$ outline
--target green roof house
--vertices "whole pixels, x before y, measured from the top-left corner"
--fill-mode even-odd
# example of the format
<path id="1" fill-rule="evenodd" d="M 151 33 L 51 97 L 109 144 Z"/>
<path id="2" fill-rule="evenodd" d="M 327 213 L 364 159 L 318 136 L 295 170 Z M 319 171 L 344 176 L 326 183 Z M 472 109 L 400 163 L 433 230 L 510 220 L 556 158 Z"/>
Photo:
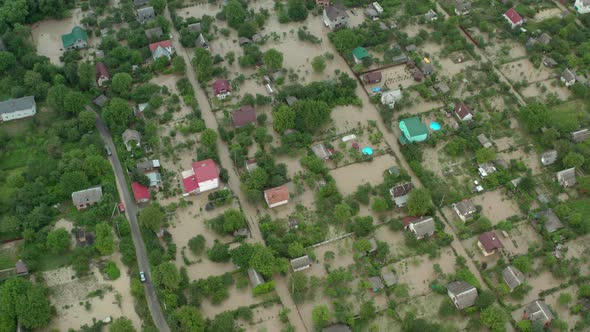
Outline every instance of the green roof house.
<path id="1" fill-rule="evenodd" d="M 426 124 L 422 123 L 418 117 L 413 117 L 405 119 L 399 121 L 399 127 L 403 135 L 399 139 L 402 144 L 425 141 L 428 137 L 428 129 Z"/>
<path id="2" fill-rule="evenodd" d="M 62 35 L 62 41 L 64 50 L 69 50 L 73 49 L 86 48 L 88 45 L 88 37 L 86 31 L 82 28 L 77 26 L 73 28 L 71 33 Z"/>
<path id="3" fill-rule="evenodd" d="M 370 56 L 368 50 L 362 47 L 356 47 L 353 51 L 353 56 L 355 63 L 361 63 L 364 58 L 368 58 Z"/>

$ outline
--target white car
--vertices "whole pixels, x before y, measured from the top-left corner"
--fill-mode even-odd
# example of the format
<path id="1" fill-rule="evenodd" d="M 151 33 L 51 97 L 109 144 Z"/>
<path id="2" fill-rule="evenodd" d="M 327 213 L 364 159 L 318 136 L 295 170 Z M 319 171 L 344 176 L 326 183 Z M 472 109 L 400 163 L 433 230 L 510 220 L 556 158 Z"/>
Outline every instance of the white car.
<path id="1" fill-rule="evenodd" d="M 145 272 L 144 271 L 140 271 L 139 273 L 140 281 L 142 282 L 146 282 L 147 279 L 146 278 Z"/>

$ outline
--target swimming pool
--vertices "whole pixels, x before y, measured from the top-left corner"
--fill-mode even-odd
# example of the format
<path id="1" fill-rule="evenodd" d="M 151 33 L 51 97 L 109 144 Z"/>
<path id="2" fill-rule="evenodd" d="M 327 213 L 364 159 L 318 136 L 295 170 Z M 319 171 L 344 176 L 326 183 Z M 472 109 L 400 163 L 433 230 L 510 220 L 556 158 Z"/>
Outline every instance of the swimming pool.
<path id="1" fill-rule="evenodd" d="M 430 123 L 430 129 L 434 130 L 432 131 L 437 131 L 441 129 L 441 124 L 435 121 L 434 121 Z"/>
<path id="2" fill-rule="evenodd" d="M 371 147 L 364 147 L 362 150 L 362 154 L 367 155 L 372 155 L 373 153 L 373 151 Z"/>

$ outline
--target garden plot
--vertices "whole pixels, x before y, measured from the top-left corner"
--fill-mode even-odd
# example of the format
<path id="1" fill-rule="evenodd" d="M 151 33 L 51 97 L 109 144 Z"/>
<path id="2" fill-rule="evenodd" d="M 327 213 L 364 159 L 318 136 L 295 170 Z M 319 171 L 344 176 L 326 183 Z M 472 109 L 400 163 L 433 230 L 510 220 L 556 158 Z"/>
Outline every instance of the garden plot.
<path id="1" fill-rule="evenodd" d="M 527 153 L 520 147 L 513 151 L 508 151 L 497 154 L 497 157 L 502 159 L 508 162 L 511 160 L 521 160 L 526 166 L 532 170 L 533 175 L 542 173 L 542 168 L 539 156 L 533 151 Z"/>
<path id="2" fill-rule="evenodd" d="M 487 46 L 485 50 L 489 57 L 495 62 L 507 62 L 511 59 L 514 59 L 526 56 L 526 49 L 519 43 L 513 41 L 507 40 L 500 40 L 496 39 L 495 41 L 491 41 Z"/>
<path id="3" fill-rule="evenodd" d="M 586 254 L 590 248 L 590 244 L 588 241 L 589 236 L 586 235 L 572 241 L 566 243 L 565 246 L 567 249 L 565 256 L 568 259 L 577 258 L 582 260 L 582 264 L 580 264 L 580 275 L 588 275 L 590 268 Z"/>
<path id="4" fill-rule="evenodd" d="M 159 86 L 164 86 L 167 88 L 171 95 L 174 94 L 178 95 L 180 98 L 180 102 L 179 106 L 181 107 L 179 112 L 174 112 L 173 117 L 171 121 L 178 121 L 185 118 L 185 117 L 193 112 L 189 106 L 185 104 L 181 97 L 176 85 L 177 80 L 181 79 L 181 76 L 173 75 L 160 75 L 150 79 L 149 83 L 155 84 Z M 163 112 L 162 107 L 158 113 Z"/>
<path id="5" fill-rule="evenodd" d="M 331 171 L 330 173 L 336 182 L 337 186 L 344 196 L 352 193 L 356 190 L 358 186 L 363 184 L 368 183 L 374 186 L 381 184 L 383 181 L 383 173 L 389 168 L 397 165 L 395 158 L 388 154 L 376 157 L 371 161 L 358 163 L 342 167 Z"/>
<path id="6" fill-rule="evenodd" d="M 383 225 L 376 229 L 375 234 L 375 238 L 380 241 L 387 243 L 390 249 L 390 255 L 394 261 L 408 256 L 412 254 L 412 252 L 405 244 L 405 238 L 404 231 L 391 231 L 387 225 Z"/>
<path id="7" fill-rule="evenodd" d="M 567 323 L 570 328 L 575 326 L 577 322 L 580 318 L 580 316 L 574 315 L 570 310 L 569 305 L 563 305 L 559 303 L 559 298 L 560 294 L 567 293 L 571 294 L 573 299 L 570 305 L 576 302 L 576 295 L 578 291 L 578 285 L 574 285 L 564 289 L 545 296 L 544 299 L 545 303 L 556 313 L 558 318 L 567 322 Z"/>
<path id="8" fill-rule="evenodd" d="M 371 331 L 380 332 L 402 332 L 402 325 L 399 321 L 394 319 L 387 314 L 383 314 L 378 316 L 372 320 L 372 325 L 378 329 Z"/>
<path id="9" fill-rule="evenodd" d="M 419 92 L 411 91 L 410 95 L 413 101 L 411 105 L 404 108 L 400 110 L 394 114 L 394 118 L 398 118 L 403 114 L 405 118 L 409 114 L 414 115 L 418 115 L 435 109 L 439 109 L 445 106 L 442 101 L 436 100 L 432 101 L 428 101 L 422 98 L 418 93 Z"/>
<path id="10" fill-rule="evenodd" d="M 393 267 L 399 280 L 398 284 L 407 284 L 409 287 L 409 291 L 410 297 L 422 296 L 432 292 L 429 283 L 436 279 L 434 268 L 435 263 L 436 264 L 440 265 L 443 273 L 448 274 L 453 273 L 455 269 L 454 265 L 455 261 L 455 256 L 453 252 L 450 248 L 447 248 L 443 250 L 442 249 L 440 257 L 433 260 L 429 260 L 428 255 L 417 256 L 408 258 L 394 264 Z"/>
<path id="11" fill-rule="evenodd" d="M 539 293 L 545 290 L 557 287 L 563 283 L 563 280 L 556 279 L 550 272 L 546 271 L 534 276 L 530 275 L 531 274 L 525 275 L 526 279 L 526 283 L 533 288 L 526 294 L 522 300 L 517 300 L 510 298 L 506 298 L 506 302 L 513 304 L 527 304 L 535 300 L 539 299 Z"/>
<path id="12" fill-rule="evenodd" d="M 362 122 L 361 122 L 366 115 L 363 112 L 363 108 L 351 105 L 346 106 L 338 106 L 334 108 L 331 114 L 333 121 L 334 127 L 337 132 L 348 132 L 352 130 L 362 126 Z"/>
<path id="13" fill-rule="evenodd" d="M 510 217 L 517 215 L 517 216 L 521 215 L 518 205 L 499 189 L 493 191 L 489 191 L 477 196 L 473 197 L 472 200 L 474 204 L 482 206 L 482 210 L 481 214 L 489 219 L 493 226 L 504 220 Z"/>
<path id="14" fill-rule="evenodd" d="M 426 25 L 414 24 L 410 24 L 408 25 L 401 30 L 406 33 L 407 33 L 410 38 L 417 36 L 420 31 L 420 30 L 424 30 L 428 32 L 428 33 L 432 33 L 433 31 L 430 27 Z"/>
<path id="15" fill-rule="evenodd" d="M 244 306 L 247 307 L 263 301 L 263 298 L 257 298 L 253 296 L 252 289 L 250 284 L 242 289 L 238 289 L 235 284 L 228 288 L 229 297 L 222 302 L 216 305 L 212 304 L 208 299 L 204 299 L 200 305 L 200 311 L 205 318 L 213 319 L 217 315 L 225 311 L 234 310 Z"/>
<path id="16" fill-rule="evenodd" d="M 279 314 L 282 309 L 282 306 L 278 304 L 275 304 L 269 307 L 266 307 L 262 305 L 259 305 L 252 309 L 253 313 L 253 323 L 250 325 L 243 324 L 239 324 L 241 328 L 245 329 L 245 331 L 258 332 L 265 332 L 280 331 L 284 326 L 279 317 Z"/>
<path id="17" fill-rule="evenodd" d="M 316 256 L 317 264 L 312 264 L 312 268 L 303 272 L 309 275 L 321 276 L 325 277 L 327 275 L 326 270 L 327 266 L 331 271 L 341 267 L 345 268 L 354 263 L 353 254 L 353 246 L 354 240 L 351 236 L 343 239 L 313 248 Z M 335 258 L 332 260 L 326 260 L 326 252 L 332 252 Z"/>
<path id="18" fill-rule="evenodd" d="M 191 17 L 200 18 L 205 15 L 215 17 L 217 13 L 221 11 L 223 7 L 223 2 L 215 3 L 210 3 L 206 2 L 203 3 L 179 9 L 176 10 L 176 14 L 181 17 L 186 18 Z"/>
<path id="19" fill-rule="evenodd" d="M 121 270 L 121 275 L 117 280 L 111 281 L 104 280 L 97 267 L 92 268 L 91 275 L 81 278 L 75 278 L 75 272 L 69 267 L 49 271 L 44 273 L 43 277 L 51 291 L 50 300 L 56 311 L 56 315 L 46 330 L 58 330 L 65 331 L 72 328 L 78 329 L 85 324 L 92 325 L 94 318 L 101 320 L 109 316 L 115 319 L 121 316 L 128 317 L 136 328 L 141 327 L 141 321 L 134 309 L 134 301 L 130 293 L 130 278 L 120 260 L 119 253 L 112 255 L 113 260 Z M 88 297 L 89 293 L 99 290 L 103 290 L 103 297 Z M 121 294 L 121 301 L 119 306 L 116 299 L 116 293 Z M 88 310 L 83 306 L 86 301 L 90 306 Z"/>
<path id="20" fill-rule="evenodd" d="M 566 101 L 571 95 L 571 91 L 566 87 L 558 80 L 549 79 L 545 81 L 535 83 L 530 85 L 519 91 L 523 96 L 529 98 L 537 98 L 543 101 L 546 100 L 548 93 L 555 94 L 561 100 Z"/>
<path id="21" fill-rule="evenodd" d="M 477 245 L 478 241 L 479 235 L 472 236 L 473 237 L 460 241 L 462 246 L 463 246 L 471 259 L 472 259 L 473 263 L 479 266 L 479 264 L 486 264 L 489 266 L 493 265 L 496 262 L 503 256 L 498 252 L 489 256 L 484 256 L 481 250 Z M 495 231 L 496 235 L 505 246 L 506 240 L 499 231 Z"/>
<path id="22" fill-rule="evenodd" d="M 291 182 L 286 184 L 289 190 L 290 195 L 288 203 L 283 205 L 272 208 L 267 207 L 266 203 L 262 203 L 264 207 L 264 213 L 268 214 L 275 219 L 285 219 L 289 217 L 295 209 L 296 206 L 300 204 L 308 208 L 313 209 L 314 205 L 314 191 L 310 190 L 306 190 L 299 194 L 295 183 Z"/>
<path id="23" fill-rule="evenodd" d="M 417 318 L 422 318 L 431 321 L 436 317 L 439 317 L 438 313 L 441 303 L 446 300 L 447 296 L 431 292 L 430 294 L 413 298 L 405 303 L 405 305 L 400 305 L 396 307 L 396 311 L 398 311 L 400 317 L 404 317 L 408 313 L 413 312 Z M 464 331 L 468 323 L 468 319 L 464 318 L 463 315 L 456 315 L 451 317 L 444 317 L 443 321 L 444 321 L 446 325 L 452 324 L 455 328 L 450 330 L 459 331 Z"/>
<path id="24" fill-rule="evenodd" d="M 552 8 L 550 8 L 542 10 L 536 13 L 532 21 L 537 22 L 538 22 L 551 18 L 556 17 L 560 17 L 562 10 L 556 7 Z M 572 326 L 574 325 L 569 325 Z"/>
<path id="25" fill-rule="evenodd" d="M 298 173 L 303 171 L 303 167 L 302 167 L 300 162 L 300 158 L 287 155 L 281 155 L 275 157 L 275 161 L 277 165 L 282 163 L 286 165 L 287 167 L 287 175 L 289 179 L 291 179 Z M 274 134 L 274 130 L 270 130 L 273 132 Z"/>
<path id="26" fill-rule="evenodd" d="M 439 76 L 445 76 L 451 78 L 458 74 L 467 68 L 467 67 L 475 64 L 475 62 L 469 59 L 467 59 L 460 63 L 453 62 L 450 58 L 443 58 L 438 60 L 439 64 L 441 65 L 441 69 L 439 71 L 441 75 Z"/>
<path id="27" fill-rule="evenodd" d="M 418 47 L 419 52 L 423 54 L 425 56 L 430 57 L 430 61 L 435 60 L 432 58 L 438 58 L 438 53 L 439 55 L 442 50 L 443 46 L 440 44 L 432 42 L 428 42 Z"/>
<path id="28" fill-rule="evenodd" d="M 397 66 L 391 67 L 381 70 L 382 76 L 382 83 L 372 84 L 364 86 L 367 92 L 371 95 L 373 94 L 372 89 L 374 87 L 379 87 L 382 85 L 387 88 L 392 89 L 407 88 L 418 83 L 413 79 L 412 74 L 405 65 L 399 65 Z"/>
<path id="29" fill-rule="evenodd" d="M 518 222 L 518 225 L 508 232 L 509 237 L 505 238 L 502 236 L 500 231 L 496 231 L 505 247 L 506 254 L 514 256 L 527 254 L 529 248 L 541 243 L 542 239 L 538 233 L 531 225 L 528 221 Z"/>
<path id="30" fill-rule="evenodd" d="M 555 76 L 553 72 L 545 66 L 540 65 L 537 69 L 530 60 L 526 59 L 522 59 L 516 61 L 504 64 L 500 66 L 500 71 L 513 83 L 520 82 L 526 80 L 530 84 L 540 81 L 543 81 Z"/>

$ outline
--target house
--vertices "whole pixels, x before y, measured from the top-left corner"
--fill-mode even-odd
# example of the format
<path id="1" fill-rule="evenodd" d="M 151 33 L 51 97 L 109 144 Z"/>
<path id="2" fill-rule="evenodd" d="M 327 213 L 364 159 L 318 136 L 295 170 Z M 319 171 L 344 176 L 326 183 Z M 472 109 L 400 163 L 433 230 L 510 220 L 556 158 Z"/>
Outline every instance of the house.
<path id="1" fill-rule="evenodd" d="M 466 199 L 452 205 L 453 210 L 454 210 L 460 219 L 461 221 L 465 222 L 468 220 L 472 219 L 474 215 L 477 211 L 476 207 L 472 201 L 468 199 Z"/>
<path id="2" fill-rule="evenodd" d="M 478 172 L 482 179 L 483 178 L 484 178 L 491 174 L 496 172 L 497 170 L 495 166 L 493 164 L 489 163 L 482 163 L 478 164 Z"/>
<path id="3" fill-rule="evenodd" d="M 549 208 L 544 210 L 540 211 L 536 214 L 536 218 L 542 222 L 544 228 L 548 233 L 552 233 L 564 227 L 564 225 L 551 208 Z"/>
<path id="4" fill-rule="evenodd" d="M 251 172 L 257 168 L 258 168 L 256 159 L 252 158 L 254 159 L 249 159 L 245 161 L 245 166 L 247 171 L 250 172 Z"/>
<path id="5" fill-rule="evenodd" d="M 471 121 L 473 118 L 473 112 L 463 101 L 455 106 L 454 113 L 458 120 L 463 121 Z"/>
<path id="6" fill-rule="evenodd" d="M 374 21 L 379 19 L 379 13 L 371 6 L 369 6 L 364 8 L 363 13 L 370 19 Z"/>
<path id="7" fill-rule="evenodd" d="M 587 128 L 586 128 L 571 133 L 572 141 L 574 141 L 576 143 L 580 143 L 586 141 L 589 137 L 590 139 L 590 130 Z"/>
<path id="8" fill-rule="evenodd" d="M 381 82 L 382 78 L 382 73 L 379 71 L 375 71 L 365 74 L 363 77 L 363 81 L 367 84 L 373 84 Z"/>
<path id="9" fill-rule="evenodd" d="M 33 95 L 15 99 L 11 99 L 4 101 L 0 101 L 0 123 L 19 119 L 27 117 L 33 117 L 36 113 L 36 103 Z"/>
<path id="10" fill-rule="evenodd" d="M 502 276 L 505 282 L 509 288 L 511 292 L 519 286 L 523 284 L 525 280 L 525 278 L 524 274 L 513 266 L 508 266 L 502 270 Z"/>
<path id="11" fill-rule="evenodd" d="M 410 44 L 405 47 L 406 51 L 406 52 L 411 53 L 416 52 L 417 50 L 417 48 L 415 44 Z"/>
<path id="12" fill-rule="evenodd" d="M 65 34 L 61 36 L 63 48 L 65 50 L 79 49 L 83 48 L 87 48 L 88 44 L 88 37 L 86 31 L 82 28 L 76 25 L 69 34 Z"/>
<path id="13" fill-rule="evenodd" d="M 445 94 L 449 92 L 450 90 L 449 86 L 444 82 L 440 82 L 434 85 L 434 86 L 436 90 L 440 93 Z"/>
<path id="14" fill-rule="evenodd" d="M 494 231 L 490 231 L 480 234 L 477 244 L 485 257 L 495 254 L 498 250 L 504 248 L 502 243 Z"/>
<path id="15" fill-rule="evenodd" d="M 332 30 L 339 29 L 337 28 L 345 27 L 348 23 L 348 15 L 344 6 L 338 5 L 329 5 L 324 8 L 323 13 L 323 19 L 324 25 Z"/>
<path id="16" fill-rule="evenodd" d="M 395 285 L 398 283 L 398 279 L 393 271 L 389 271 L 389 272 L 382 273 L 381 276 L 386 287 L 390 287 Z"/>
<path id="17" fill-rule="evenodd" d="M 155 28 L 148 29 L 144 31 L 146 37 L 150 40 L 154 39 L 158 39 L 162 37 L 163 35 L 163 31 L 161 27 L 153 27 Z"/>
<path id="18" fill-rule="evenodd" d="M 438 18 L 437 13 L 432 9 L 431 9 L 424 15 L 427 21 L 436 21 Z"/>
<path id="19" fill-rule="evenodd" d="M 411 117 L 399 121 L 399 127 L 403 135 L 399 138 L 400 142 L 404 145 L 408 143 L 419 142 L 425 141 L 428 137 L 428 129 L 426 125 L 420 121 L 419 117 Z"/>
<path id="20" fill-rule="evenodd" d="M 405 63 L 407 63 L 409 59 L 406 54 L 402 53 L 401 54 L 392 56 L 392 65 L 397 65 Z"/>
<path id="21" fill-rule="evenodd" d="M 256 123 L 256 114 L 255 109 L 249 105 L 245 105 L 232 112 L 232 119 L 234 128 L 239 128 L 249 124 Z"/>
<path id="22" fill-rule="evenodd" d="M 264 198 L 269 208 L 272 208 L 283 205 L 288 203 L 290 195 L 286 184 L 281 186 L 265 190 L 264 193 Z"/>
<path id="23" fill-rule="evenodd" d="M 543 65 L 550 68 L 556 67 L 558 64 L 553 58 L 549 57 L 545 57 L 543 60 Z"/>
<path id="24" fill-rule="evenodd" d="M 477 136 L 477 138 L 480 144 L 485 148 L 491 148 L 492 146 L 492 144 L 490 140 L 484 135 L 486 134 L 481 134 Z"/>
<path id="25" fill-rule="evenodd" d="M 110 74 L 109 74 L 105 64 L 102 62 L 97 62 L 95 66 L 96 74 L 96 78 L 97 84 L 100 88 L 101 87 L 103 86 L 105 82 L 109 81 L 111 79 Z"/>
<path id="26" fill-rule="evenodd" d="M 394 90 L 390 90 L 382 93 L 381 98 L 381 102 L 382 104 L 387 106 L 392 109 L 394 108 L 396 102 L 402 99 L 402 93 L 400 89 L 396 89 Z"/>
<path id="27" fill-rule="evenodd" d="M 230 81 L 219 79 L 213 83 L 213 91 L 216 97 L 221 100 L 225 99 L 225 98 L 231 94 L 231 87 L 229 82 Z"/>
<path id="28" fill-rule="evenodd" d="M 429 62 L 425 61 L 420 63 L 420 70 L 423 74 L 424 76 L 428 76 L 434 73 L 434 68 L 432 64 Z"/>
<path id="29" fill-rule="evenodd" d="M 133 194 L 136 202 L 137 204 L 141 204 L 149 202 L 151 198 L 151 195 L 149 189 L 141 184 L 137 182 L 133 182 L 131 185 Z"/>
<path id="30" fill-rule="evenodd" d="M 371 57 L 368 51 L 363 47 L 359 47 L 361 46 L 357 47 L 352 51 L 354 62 L 358 64 L 358 63 L 362 63 L 363 59 Z"/>
<path id="31" fill-rule="evenodd" d="M 375 238 L 373 237 L 369 239 L 370 248 L 366 252 L 362 253 L 362 257 L 368 256 L 376 252 L 378 248 L 378 246 Z"/>
<path id="32" fill-rule="evenodd" d="M 325 7 L 329 6 L 331 1 L 329 0 L 314 0 L 316 1 L 316 5 L 319 7 Z"/>
<path id="33" fill-rule="evenodd" d="M 200 33 L 202 30 L 201 23 L 193 23 L 188 25 L 187 28 L 190 32 L 195 32 Z"/>
<path id="34" fill-rule="evenodd" d="M 265 283 L 265 281 L 262 275 L 258 272 L 252 268 L 249 268 L 247 272 L 252 288 L 256 288 L 256 287 Z"/>
<path id="35" fill-rule="evenodd" d="M 251 42 L 253 41 L 248 38 L 244 37 L 240 37 L 238 40 L 239 47 L 240 46 L 246 45 L 251 43 L 253 43 Z"/>
<path id="36" fill-rule="evenodd" d="M 136 142 L 136 146 L 139 147 L 141 146 L 141 136 L 139 132 L 135 130 L 130 129 L 127 129 L 123 132 L 122 136 L 123 142 L 125 146 L 127 151 L 131 151 L 132 149 L 132 145 L 130 144 L 133 140 L 134 141 Z"/>
<path id="37" fill-rule="evenodd" d="M 574 6 L 574 7 L 578 13 L 583 14 L 590 13 L 590 0 L 576 0 Z"/>
<path id="38" fill-rule="evenodd" d="M 575 74 L 568 68 L 566 68 L 562 73 L 560 77 L 560 80 L 564 83 L 566 87 L 568 87 L 572 85 L 576 82 Z"/>
<path id="39" fill-rule="evenodd" d="M 478 293 L 476 288 L 465 281 L 453 281 L 447 285 L 447 293 L 457 308 L 460 310 L 474 305 L 477 299 Z"/>
<path id="40" fill-rule="evenodd" d="M 436 229 L 435 224 L 433 217 L 426 216 L 411 221 L 408 226 L 408 229 L 415 235 L 416 239 L 421 239 L 425 237 L 429 237 L 433 235 Z"/>
<path id="41" fill-rule="evenodd" d="M 149 4 L 150 2 L 150 0 L 134 0 L 134 3 L 135 7 L 141 7 Z"/>
<path id="42" fill-rule="evenodd" d="M 97 186 L 74 192 L 71 195 L 73 203 L 77 210 L 81 210 L 86 208 L 99 202 L 103 195 L 101 186 Z"/>
<path id="43" fill-rule="evenodd" d="M 150 103 L 138 103 L 134 109 L 134 115 L 139 117 L 143 117 L 143 112 L 148 108 L 149 104 Z"/>
<path id="44" fill-rule="evenodd" d="M 411 182 L 407 182 L 398 185 L 394 187 L 389 190 L 391 196 L 397 207 L 402 207 L 406 205 L 409 198 L 409 195 L 413 188 L 414 188 L 412 183 Z"/>
<path id="45" fill-rule="evenodd" d="M 556 161 L 558 156 L 558 152 L 555 150 L 551 150 L 544 152 L 541 156 L 541 163 L 545 166 L 551 165 L 552 164 Z"/>
<path id="46" fill-rule="evenodd" d="M 311 148 L 314 154 L 319 158 L 323 160 L 329 160 L 332 155 L 331 151 L 325 147 L 325 145 L 321 143 L 314 144 Z"/>
<path id="47" fill-rule="evenodd" d="M 108 98 L 103 94 L 102 94 L 93 99 L 93 103 L 99 107 L 102 108 L 107 104 L 108 100 Z"/>
<path id="48" fill-rule="evenodd" d="M 152 171 L 152 172 L 145 173 L 145 174 L 148 178 L 150 182 L 149 185 L 150 189 L 152 187 L 159 187 L 162 183 L 162 178 L 160 173 L 156 171 Z"/>
<path id="49" fill-rule="evenodd" d="M 352 330 L 348 325 L 341 323 L 334 323 L 336 324 L 332 324 L 323 328 L 322 328 L 321 332 L 352 332 Z"/>
<path id="50" fill-rule="evenodd" d="M 381 290 L 383 287 L 384 286 L 380 278 L 381 277 L 375 276 L 368 278 L 368 281 L 373 292 L 377 292 Z"/>
<path id="51" fill-rule="evenodd" d="M 516 26 L 520 26 L 525 23 L 524 22 L 523 18 L 518 14 L 514 8 L 510 8 L 510 9 L 506 11 L 503 15 L 503 17 L 507 20 L 513 30 Z"/>
<path id="52" fill-rule="evenodd" d="M 374 2 L 369 5 L 372 6 L 379 15 L 383 14 L 384 11 L 381 5 L 377 2 Z"/>
<path id="53" fill-rule="evenodd" d="M 574 186 L 577 183 L 576 178 L 575 167 L 574 167 L 561 171 L 556 174 L 557 180 L 559 184 L 566 188 Z"/>
<path id="54" fill-rule="evenodd" d="M 194 162 L 190 170 L 183 171 L 181 174 L 185 191 L 184 197 L 190 194 L 196 194 L 211 190 L 217 189 L 219 186 L 219 170 L 212 158 L 200 161 Z"/>
<path id="55" fill-rule="evenodd" d="M 175 51 L 173 47 L 172 42 L 169 40 L 164 40 L 166 41 L 162 41 L 149 44 L 149 48 L 152 55 L 153 60 L 156 60 L 162 57 L 166 57 L 169 61 L 170 60 Z"/>
<path id="56" fill-rule="evenodd" d="M 200 33 L 196 41 L 196 47 L 208 50 L 210 49 L 210 46 L 208 41 L 202 33 Z"/>
<path id="57" fill-rule="evenodd" d="M 311 267 L 312 262 L 308 255 L 304 255 L 304 256 L 297 258 L 293 259 L 290 261 L 293 272 L 297 272 L 300 271 L 305 270 Z"/>
<path id="58" fill-rule="evenodd" d="M 399 167 L 393 166 L 387 169 L 388 174 L 392 175 L 396 177 L 400 175 Z"/>
<path id="59" fill-rule="evenodd" d="M 468 2 L 462 0 L 458 0 L 455 5 L 455 9 L 454 10 L 456 15 L 459 16 L 465 15 L 469 14 L 469 13 L 471 9 L 471 4 Z"/>
<path id="60" fill-rule="evenodd" d="M 144 7 L 137 10 L 136 16 L 137 20 L 140 24 L 143 24 L 151 20 L 155 19 L 156 14 L 155 13 L 154 8 L 150 6 L 146 7 Z"/>
<path id="61" fill-rule="evenodd" d="M 551 41 L 551 37 L 550 35 L 546 33 L 542 33 L 537 39 L 537 41 L 543 45 L 549 45 L 549 44 Z"/>
<path id="62" fill-rule="evenodd" d="M 160 166 L 160 162 L 157 158 L 153 160 L 149 160 L 140 162 L 136 164 L 136 169 L 138 173 L 144 173 L 151 172 L 157 170 L 159 170 Z"/>
<path id="63" fill-rule="evenodd" d="M 523 315 L 523 319 L 527 319 L 535 324 L 539 324 L 546 327 L 551 324 L 551 323 L 554 318 L 554 316 L 547 304 L 542 301 L 536 300 L 531 303 L 525 307 Z"/>

